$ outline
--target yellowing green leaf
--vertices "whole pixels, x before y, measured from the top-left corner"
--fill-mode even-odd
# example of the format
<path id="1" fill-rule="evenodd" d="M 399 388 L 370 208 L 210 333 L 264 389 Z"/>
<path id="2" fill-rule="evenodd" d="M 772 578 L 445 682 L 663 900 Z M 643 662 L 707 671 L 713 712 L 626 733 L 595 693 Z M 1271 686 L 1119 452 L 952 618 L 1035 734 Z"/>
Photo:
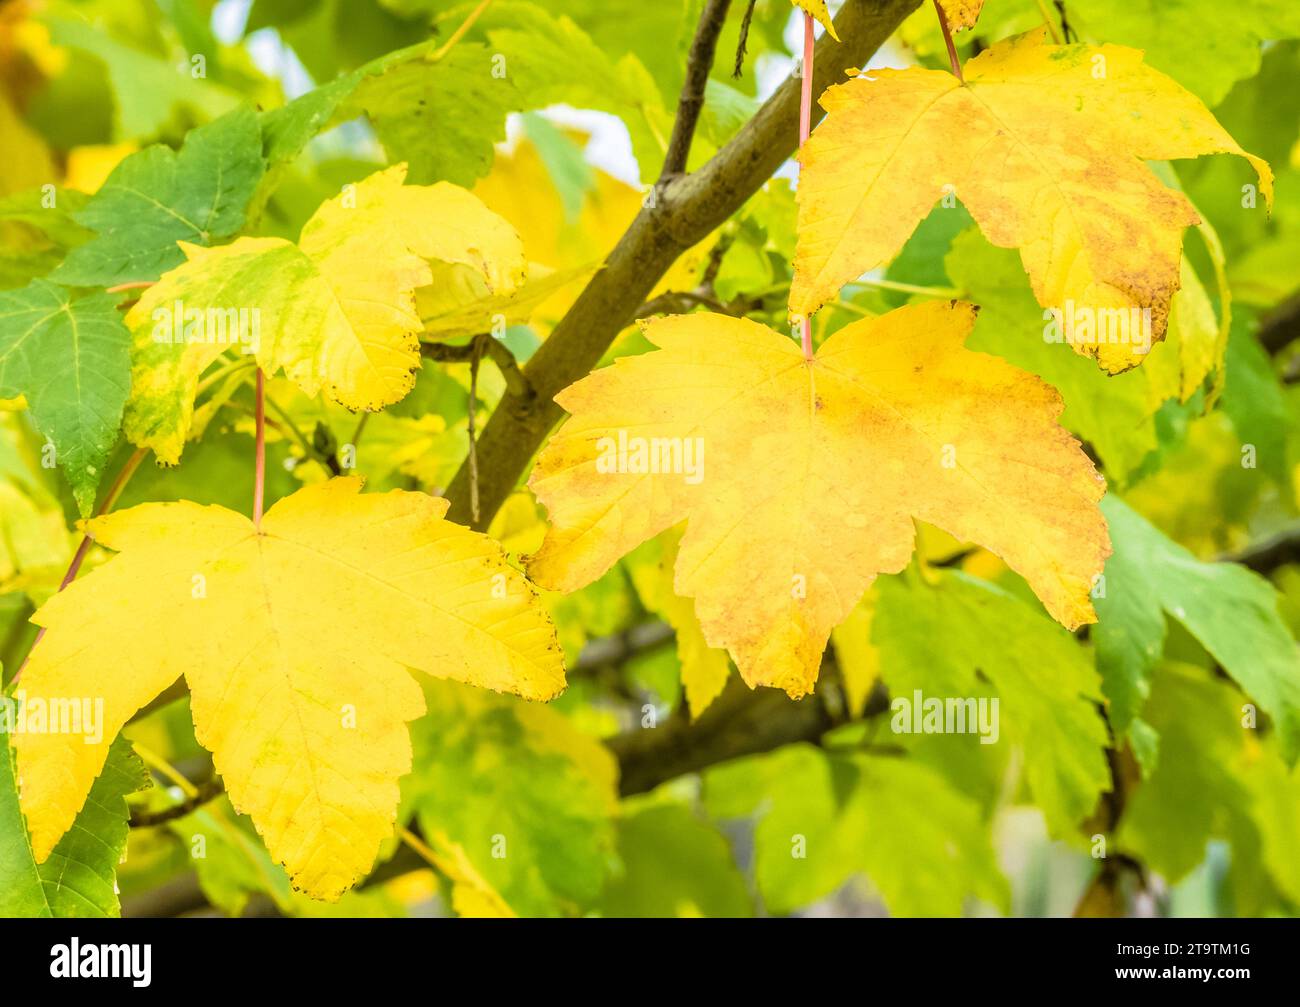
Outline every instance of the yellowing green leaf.
<path id="1" fill-rule="evenodd" d="M 1209 106 L 1218 106 L 1236 82 L 1260 72 L 1262 41 L 1300 37 L 1300 9 L 1288 0 L 1240 0 L 1231 4 L 1206 0 L 1137 0 L 1074 0 L 1068 7 L 1069 22 L 1074 31 L 1143 49 L 1149 62 L 1204 99 Z"/>
<path id="2" fill-rule="evenodd" d="M 1016 366 L 1035 373 L 1059 391 L 1065 403 L 1061 423 L 1093 447 L 1112 483 L 1123 481 L 1157 445 L 1154 415 L 1168 398 L 1189 399 L 1207 377 L 1221 368 L 1223 348 L 1219 344 L 1218 326 L 1206 294 L 1188 260 L 1182 260 L 1182 285 L 1173 298 L 1167 339 L 1154 347 L 1142 367 L 1119 375 L 1109 375 L 1067 347 L 1043 340 L 1047 326 L 1015 251 L 992 247 L 972 228 L 956 236 L 946 260 L 947 275 L 982 309 L 969 345 L 974 349 L 994 353 Z"/>
<path id="3" fill-rule="evenodd" d="M 1160 734 L 1160 753 L 1152 771 L 1128 801 L 1114 841 L 1127 854 L 1135 855 L 1171 881 L 1178 881 L 1205 858 L 1205 843 L 1212 837 L 1230 838 L 1243 863 L 1235 864 L 1233 872 L 1256 869 L 1258 856 L 1248 750 L 1252 740 L 1242 724 L 1242 697 L 1226 682 L 1212 680 L 1202 670 L 1168 664 L 1154 673 L 1152 696 L 1142 714 Z"/>
<path id="4" fill-rule="evenodd" d="M 450 841 L 441 832 L 435 832 L 431 838 L 434 845 L 430 848 L 434 861 L 440 873 L 446 877 L 451 887 L 451 905 L 458 916 L 471 918 L 515 918 L 517 914 L 494 888 L 483 878 L 461 845 Z"/>
<path id="5" fill-rule="evenodd" d="M 632 579 L 643 605 L 663 618 L 674 629 L 682 684 L 691 716 L 698 717 L 721 693 L 729 676 L 730 665 L 725 651 L 709 647 L 695 614 L 693 602 L 676 594 L 673 589 L 673 572 L 680 546 L 681 532 L 671 531 L 660 537 L 660 549 L 649 568 L 632 568 Z"/>
<path id="6" fill-rule="evenodd" d="M 33 653 L 22 682 L 30 703 L 35 698 L 94 696 L 103 700 L 102 742 L 66 733 L 26 733 L 15 736 L 23 804 L 37 858 L 42 861 L 73 822 L 118 730 L 143 706 L 182 674 L 190 688 L 197 739 L 210 750 L 236 810 L 250 815 L 273 856 L 285 865 L 296 885 L 317 898 L 335 899 L 367 871 L 396 819 L 399 777 L 410 769 L 411 748 L 405 723 L 424 712 L 424 699 L 406 667 L 535 699 L 550 699 L 564 687 L 564 677 L 553 629 L 529 586 L 487 538 L 443 520 L 447 501 L 402 491 L 362 496 L 358 479 L 335 479 L 285 497 L 267 512 L 259 528 L 232 510 L 185 503 L 142 505 L 90 522 L 91 535 L 120 554 L 49 601 L 33 619 L 49 631 Z"/>
<path id="7" fill-rule="evenodd" d="M 883 69 L 826 90 L 820 101 L 829 114 L 802 150 L 799 193 L 799 239 L 790 311 L 808 316 L 850 280 L 891 260 L 937 201 L 955 193 L 994 245 L 1018 248 L 1039 303 L 1072 320 L 1065 338 L 1112 373 L 1140 365 L 1152 342 L 1163 338 L 1174 293 L 1178 289 L 1182 231 L 1199 219 L 1184 195 L 1163 185 L 1143 162 L 1222 152 L 1240 154 L 1256 168 L 1264 197 L 1271 202 L 1272 174 L 1266 162 L 1243 151 L 1195 96 L 1141 62 L 1141 52 L 1116 46 L 1050 46 L 1042 28 L 994 45 L 966 64 L 964 83 L 948 72 L 919 68 Z"/>
<path id="8" fill-rule="evenodd" d="M 68 555 L 67 535 L 61 512 L 55 508 L 41 505 L 26 496 L 14 484 L 0 481 L 0 593 L 24 589 L 29 578 L 40 578 L 66 566 Z"/>
<path id="9" fill-rule="evenodd" d="M 310 396 L 319 392 L 352 410 L 375 410 L 400 399 L 411 389 L 419 365 L 418 332 L 422 329 L 413 292 L 431 281 L 430 260 L 475 270 L 489 291 L 509 292 L 524 279 L 523 249 L 513 229 L 468 192 L 453 185 L 404 186 L 405 168 L 399 165 L 369 177 L 321 206 L 304 227 L 297 244 L 277 238 L 242 238 L 215 250 L 182 244 L 188 260 L 147 290 L 125 319 L 134 336 L 132 390 L 123 425 L 135 444 L 151 447 L 165 464 L 178 461 L 190 425 L 199 375 L 219 356 L 231 349 L 252 355 L 268 375 L 281 370 Z"/>
<path id="10" fill-rule="evenodd" d="M 872 626 L 875 619 L 877 597 L 874 587 L 865 594 L 843 622 L 832 631 L 832 639 L 844 689 L 848 711 L 854 717 L 862 716 L 867 700 L 880 675 L 880 653 L 872 642 Z"/>
<path id="11" fill-rule="evenodd" d="M 192 76 L 188 66 L 180 73 L 172 62 L 119 40 L 101 24 L 86 19 L 51 15 L 43 18 L 53 43 L 87 53 L 103 63 L 114 97 L 114 139 L 122 140 L 156 136 L 179 116 L 202 119 L 215 118 L 233 108 L 239 101 L 238 93 L 203 77 Z"/>
<path id="12" fill-rule="evenodd" d="M 686 805 L 651 800 L 638 807 L 629 807 L 618 821 L 618 856 L 622 870 L 608 882 L 601 901 L 601 915 L 620 918 L 752 917 L 754 908 L 748 887 L 736 865 L 726 838 Z"/>
<path id="13" fill-rule="evenodd" d="M 0 170 L 0 196 L 47 184 L 55 178 L 55 171 L 49 150 L 39 134 L 30 128 L 4 94 L 0 94 L 0 137 L 6 156 Z"/>
<path id="14" fill-rule="evenodd" d="M 403 803 L 415 812 L 424 835 L 441 839 L 431 845 L 440 850 L 459 845 L 461 862 L 514 911 L 526 916 L 559 915 L 595 900 L 614 845 L 613 818 L 617 805 L 617 765 L 611 753 L 596 739 L 578 732 L 568 718 L 554 709 L 445 682 L 428 683 L 425 691 L 430 713 L 411 726 L 416 769 L 403 783 Z"/>
<path id="15" fill-rule="evenodd" d="M 688 521 L 676 566 L 675 593 L 692 598 L 707 643 L 729 650 L 747 683 L 779 686 L 795 697 L 811 690 L 831 628 L 843 621 L 876 575 L 906 567 L 914 546 L 913 516 L 990 549 L 1026 578 L 1055 618 L 1071 628 L 1095 619 L 1087 593 L 1110 548 L 1098 504 L 1104 484 L 1075 441 L 1055 423 L 1062 405 L 1054 390 L 1003 362 L 962 348 L 976 311 L 966 303 L 929 302 L 847 326 L 830 337 L 810 362 L 790 339 L 751 321 L 707 313 L 646 322 L 643 333 L 662 350 L 617 360 L 556 396 L 571 417 L 543 450 L 530 484 L 549 512 L 552 528 L 529 568 L 543 586 L 568 592 L 595 580 L 621 556 L 665 528 Z"/>

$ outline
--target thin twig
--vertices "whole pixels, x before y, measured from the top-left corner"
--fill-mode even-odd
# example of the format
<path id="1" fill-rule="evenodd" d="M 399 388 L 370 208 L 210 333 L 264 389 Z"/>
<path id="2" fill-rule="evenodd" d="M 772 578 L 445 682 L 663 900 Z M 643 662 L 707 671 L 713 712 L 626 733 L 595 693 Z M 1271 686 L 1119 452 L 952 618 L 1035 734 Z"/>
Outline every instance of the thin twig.
<path id="1" fill-rule="evenodd" d="M 500 372 L 508 390 L 515 395 L 525 398 L 532 394 L 531 387 L 510 348 L 490 334 L 479 334 L 470 343 L 463 345 L 454 345 L 443 343 L 422 343 L 420 348 L 421 356 L 442 363 L 469 363 L 473 360 L 476 344 L 482 339 L 482 349 L 492 360 Z"/>
<path id="2" fill-rule="evenodd" d="M 711 159 L 692 173 L 662 180 L 662 197 L 642 209 L 524 368 L 531 389 L 527 402 L 507 392 L 478 436 L 480 531 L 513 491 L 547 435 L 564 415 L 554 396 L 591 371 L 681 253 L 706 239 L 754 194 L 790 156 L 796 144 L 801 80 L 791 75 Z M 845 66 L 863 66 L 917 6 L 921 0 L 846 0 L 834 22 L 842 43 L 825 34 L 817 42 L 817 64 L 813 86 L 815 93 L 841 79 Z M 450 502 L 449 520 L 470 524 L 468 464 L 462 464 L 444 493 Z"/>
<path id="3" fill-rule="evenodd" d="M 138 469 L 149 449 L 139 447 L 128 459 L 109 488 L 93 516 L 100 517 L 107 513 L 115 504 L 131 478 Z M 58 591 L 62 591 L 75 580 L 89 550 L 92 540 L 90 534 L 84 534 L 59 586 Z M 47 629 L 42 625 L 33 641 L 22 663 L 10 682 L 11 686 L 18 682 L 30 659 L 32 654 L 45 635 Z"/>
<path id="4" fill-rule="evenodd" d="M 444 343 L 421 343 L 420 352 L 422 356 L 437 362 L 450 363 L 466 363 L 470 361 L 473 355 L 473 341 L 463 345 L 456 345 Z"/>
<path id="5" fill-rule="evenodd" d="M 1265 350 L 1274 355 L 1278 354 L 1300 338 L 1300 291 L 1291 295 L 1264 315 L 1259 323 L 1258 338 Z"/>
<path id="6" fill-rule="evenodd" d="M 852 282 L 851 286 L 861 286 L 890 291 L 948 300 L 966 296 L 964 291 L 954 287 L 930 286 L 918 285 L 883 279 L 862 278 Z"/>
<path id="7" fill-rule="evenodd" d="M 265 380 L 263 372 L 259 367 L 256 378 L 255 433 L 255 476 L 253 510 L 253 522 L 259 531 L 263 514 L 265 475 L 265 405 L 264 384 Z"/>
<path id="8" fill-rule="evenodd" d="M 531 394 L 531 388 L 513 353 L 507 345 L 489 334 L 485 339 L 484 344 L 487 353 L 497 367 L 508 389 L 512 394 L 525 398 Z"/>
<path id="9" fill-rule="evenodd" d="M 160 755 L 156 753 L 149 747 L 138 741 L 132 741 L 132 747 L 138 757 L 148 766 L 179 789 L 188 798 L 194 798 L 199 792 L 198 787 L 190 781 L 174 766 Z"/>
<path id="10" fill-rule="evenodd" d="M 481 0 L 477 7 L 472 11 L 448 39 L 446 43 L 434 52 L 429 59 L 434 62 L 441 60 L 460 40 L 469 30 L 490 4 L 493 0 Z"/>
<path id="11" fill-rule="evenodd" d="M 188 796 L 181 803 L 159 810 L 133 809 L 130 818 L 131 828 L 153 827 L 184 817 L 225 793 L 221 778 L 213 777 L 194 787 L 194 793 Z"/>
<path id="12" fill-rule="evenodd" d="M 276 400 L 262 391 L 262 373 L 259 369 L 257 377 L 258 385 L 257 399 L 279 417 L 279 422 L 270 421 L 263 417 L 263 422 L 273 422 L 275 428 L 288 435 L 297 442 L 305 456 L 319 456 L 317 452 L 285 408 L 278 404 Z M 318 459 L 324 462 L 324 457 Z"/>
<path id="13" fill-rule="evenodd" d="M 742 76 L 744 61 L 746 53 L 748 35 L 754 10 L 757 0 L 749 0 L 741 23 L 733 71 L 733 77 L 738 79 Z"/>
<path id="14" fill-rule="evenodd" d="M 1065 43 L 1068 44 L 1078 39 L 1077 33 L 1074 32 L 1068 20 L 1065 0 L 1055 0 L 1055 5 L 1059 13 L 1062 33 Z"/>
<path id="15" fill-rule="evenodd" d="M 1062 35 L 1049 11 L 1045 0 L 1037 0 L 1037 4 L 1044 23 L 1056 44 L 1063 44 L 1064 40 Z"/>
<path id="16" fill-rule="evenodd" d="M 685 172 L 692 141 L 704 103 L 705 91 L 714 59 L 717 41 L 725 21 L 730 0 L 706 0 L 689 53 L 686 75 L 679 98 L 678 109 L 661 174 L 661 180 Z"/>
<path id="17" fill-rule="evenodd" d="M 731 228 L 725 228 L 709 252 L 705 268 L 701 276 L 701 285 L 712 289 L 727 253 L 735 241 L 735 230 Z"/>
<path id="18" fill-rule="evenodd" d="M 1267 538 L 1250 544 L 1239 550 L 1215 557 L 1220 562 L 1238 563 L 1266 576 L 1281 566 L 1300 562 L 1300 523 L 1282 530 Z"/>
<path id="19" fill-rule="evenodd" d="M 363 433 L 367 425 L 372 413 L 368 412 L 363 412 L 354 431 L 350 442 L 355 452 L 360 442 Z"/>
<path id="20" fill-rule="evenodd" d="M 804 11 L 804 36 L 799 131 L 800 148 L 809 140 L 811 129 L 812 86 L 814 71 L 814 21 L 811 14 Z M 802 350 L 806 360 L 812 360 L 814 356 L 812 337 L 811 318 L 804 316 L 799 319 Z"/>

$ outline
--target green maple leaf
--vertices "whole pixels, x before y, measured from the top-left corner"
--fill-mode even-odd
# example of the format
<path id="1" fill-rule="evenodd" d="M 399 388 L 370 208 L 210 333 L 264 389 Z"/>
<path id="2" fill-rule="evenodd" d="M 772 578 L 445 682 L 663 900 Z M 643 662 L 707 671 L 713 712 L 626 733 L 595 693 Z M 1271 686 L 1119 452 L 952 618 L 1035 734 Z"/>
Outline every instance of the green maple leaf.
<path id="1" fill-rule="evenodd" d="M 1256 75 L 1260 68 L 1262 40 L 1300 36 L 1300 10 L 1292 0 L 1239 0 L 1231 5 L 1209 0 L 1076 0 L 1069 5 L 1070 18 L 1086 33 L 1111 42 L 1143 48 L 1151 65 L 1165 72 L 1213 106 L 1222 101 L 1236 81 Z"/>
<path id="2" fill-rule="evenodd" d="M 999 872 L 988 832 L 976 803 L 955 789 L 933 769 L 907 758 L 829 754 L 809 745 L 796 744 L 766 756 L 735 761 L 708 771 L 705 782 L 705 803 L 715 817 L 731 819 L 758 814 L 755 837 L 756 879 L 768 909 L 777 913 L 791 912 L 831 893 L 852 876 L 864 873 L 874 884 L 893 915 L 958 916 L 968 894 L 1005 909 L 1009 898 L 1006 881 Z"/>
<path id="3" fill-rule="evenodd" d="M 0 292 L 0 399 L 25 396 L 33 421 L 54 446 L 58 465 L 65 471 L 83 516 L 92 511 L 104 464 L 115 444 L 130 383 L 130 335 L 121 319 L 112 295 L 101 292 L 78 297 L 70 289 L 39 279 L 19 290 Z"/>
<path id="4" fill-rule="evenodd" d="M 440 836 L 461 846 L 479 872 L 520 916 L 558 916 L 574 905 L 584 905 L 597 899 L 614 840 L 612 815 L 616 805 L 616 767 L 610 754 L 595 740 L 578 733 L 562 715 L 551 709 L 441 681 L 426 682 L 428 714 L 411 724 L 415 772 L 403 781 L 403 805 L 413 810 L 426 837 Z"/>
<path id="5" fill-rule="evenodd" d="M 106 917 L 120 914 L 115 875 L 128 835 L 128 816 L 125 797 L 149 786 L 147 770 L 124 738 L 119 738 L 112 746 L 106 762 L 74 824 L 43 863 L 36 864 L 18 801 L 14 754 L 6 734 L 0 733 L 0 917 Z"/>
<path id="6" fill-rule="evenodd" d="M 1300 747 L 1300 651 L 1278 612 L 1278 596 L 1271 583 L 1238 564 L 1204 562 L 1171 540 L 1112 494 L 1101 504 L 1111 530 L 1114 550 L 1105 567 L 1105 593 L 1095 599 L 1099 622 L 1095 630 L 1098 660 L 1116 729 L 1123 730 L 1133 720 L 1147 691 L 1150 673 L 1162 654 L 1166 631 L 1166 615 L 1181 623 L 1261 707 L 1273 717 L 1284 752 L 1293 761 Z"/>
<path id="7" fill-rule="evenodd" d="M 945 572 L 935 587 L 902 578 L 881 579 L 872 639 L 880 651 L 881 674 L 894 696 L 911 697 L 916 689 L 928 698 L 960 698 L 980 694 L 980 676 L 992 682 L 1000 701 L 999 732 L 1024 751 L 1026 780 L 1054 835 L 1067 835 L 1092 809 L 1111 779 L 1104 754 L 1108 734 L 1096 707 L 1101 697 L 1100 681 L 1087 651 L 1064 629 L 1009 593 L 993 585 L 958 572 Z"/>
<path id="8" fill-rule="evenodd" d="M 82 210 L 73 215 L 78 224 L 96 231 L 96 237 L 73 250 L 50 278 L 72 286 L 105 286 L 131 281 L 152 281 L 185 260 L 177 241 L 207 246 L 235 234 L 245 223 L 245 209 L 263 176 L 260 132 L 256 114 L 245 105 L 212 123 L 189 132 L 179 153 L 164 145 L 153 145 L 124 159 Z"/>
<path id="9" fill-rule="evenodd" d="M 117 140 L 157 137 L 183 115 L 195 116 L 200 120 L 213 119 L 234 108 L 240 100 L 237 93 L 204 78 L 192 76 L 189 63 L 181 69 L 164 59 L 113 37 L 102 25 L 76 18 L 51 15 L 43 18 L 53 43 L 86 53 L 103 64 L 114 96 L 114 133 Z"/>
<path id="10" fill-rule="evenodd" d="M 745 880 L 737 868 L 725 837 L 687 806 L 650 799 L 643 806 L 625 810 L 618 822 L 618 853 L 621 869 L 607 885 L 600 904 L 603 916 L 667 918 L 698 914 L 712 918 L 736 918 L 753 916 L 753 906 Z"/>
<path id="11" fill-rule="evenodd" d="M 1288 769 L 1270 738 L 1259 738 L 1241 722 L 1244 697 L 1231 684 L 1184 665 L 1164 664 L 1152 674 L 1150 697 L 1141 714 L 1160 735 L 1159 755 L 1150 772 L 1128 801 L 1115 836 L 1117 845 L 1174 884 L 1205 861 L 1210 839 L 1230 841 L 1232 850 L 1224 891 L 1237 915 L 1261 916 L 1277 910 L 1278 894 L 1293 902 L 1300 897 L 1300 865 L 1295 854 L 1300 835 L 1300 775 Z"/>

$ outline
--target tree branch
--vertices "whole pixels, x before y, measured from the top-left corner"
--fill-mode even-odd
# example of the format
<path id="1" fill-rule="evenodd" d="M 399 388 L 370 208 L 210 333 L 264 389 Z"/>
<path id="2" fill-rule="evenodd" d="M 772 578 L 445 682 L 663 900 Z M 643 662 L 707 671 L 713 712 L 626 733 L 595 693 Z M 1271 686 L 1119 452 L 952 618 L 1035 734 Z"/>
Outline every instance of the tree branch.
<path id="1" fill-rule="evenodd" d="M 480 515 L 472 527 L 483 530 L 520 479 L 547 434 L 563 416 L 552 397 L 592 369 L 662 276 L 683 252 L 706 237 L 746 201 L 796 149 L 800 80 L 790 77 L 726 146 L 696 172 L 667 180 L 655 195 L 654 205 L 643 208 L 588 285 L 523 370 L 533 394 L 521 396 L 508 392 L 494 412 L 478 443 Z M 824 35 L 818 44 L 814 85 L 818 91 L 843 78 L 846 67 L 863 65 L 921 0 L 849 0 L 835 22 L 843 44 Z M 468 468 L 463 464 L 448 489 L 450 520 L 471 524 Z"/>
<path id="2" fill-rule="evenodd" d="M 619 760 L 620 794 L 625 797 L 649 791 L 670 780 L 733 759 L 771 751 L 796 742 L 817 743 L 829 729 L 847 720 L 837 666 L 829 657 L 823 661 L 817 691 L 796 702 L 772 687 L 752 690 L 733 674 L 721 695 L 693 722 L 682 707 L 668 720 L 653 728 L 633 728 L 604 742 Z M 360 885 L 368 887 L 425 867 L 423 860 L 403 846 L 387 861 L 379 865 Z M 888 692 L 879 683 L 869 696 L 864 716 L 876 716 L 889 708 Z"/>
<path id="3" fill-rule="evenodd" d="M 691 145 L 705 99 L 705 90 L 714 61 L 717 41 L 725 22 L 730 0 L 706 0 L 689 53 L 686 74 L 678 104 L 678 109 L 660 177 L 660 183 L 685 171 Z"/>
<path id="4" fill-rule="evenodd" d="M 740 757 L 767 752 L 797 742 L 816 742 L 832 727 L 846 719 L 834 663 L 824 662 L 817 691 L 796 702 L 776 688 L 751 689 L 733 674 L 722 694 L 693 722 L 682 708 L 666 722 L 653 728 L 635 728 L 607 740 L 607 744 L 619 760 L 621 795 L 625 796 L 646 792 L 672 779 Z M 873 692 L 865 714 L 870 717 L 887 709 L 887 696 L 882 688 Z"/>
<path id="5" fill-rule="evenodd" d="M 1274 570 L 1283 565 L 1300 562 L 1300 526 L 1292 526 L 1264 540 L 1250 544 L 1239 551 L 1220 556 L 1219 561 L 1238 563 L 1266 576 Z"/>
<path id="6" fill-rule="evenodd" d="M 427 342 L 420 345 L 421 356 L 438 362 L 455 363 L 472 363 L 476 344 L 493 360 L 502 376 L 508 391 L 519 397 L 526 397 L 532 393 L 516 358 L 507 346 L 488 332 L 475 336 L 469 344 L 461 345 Z"/>
<path id="7" fill-rule="evenodd" d="M 744 59 L 746 54 L 748 35 L 756 2 L 756 0 L 748 0 L 740 28 L 732 75 L 735 78 L 740 78 L 743 73 Z"/>
<path id="8" fill-rule="evenodd" d="M 130 827 L 135 828 L 156 826 L 186 816 L 201 806 L 215 799 L 224 793 L 224 784 L 220 778 L 213 777 L 197 785 L 195 794 L 176 805 L 154 811 L 142 809 L 133 809 L 130 816 Z"/>
<path id="9" fill-rule="evenodd" d="M 1284 301 L 1261 320 L 1258 335 L 1259 341 L 1270 354 L 1275 355 L 1300 337 L 1300 292 Z"/>

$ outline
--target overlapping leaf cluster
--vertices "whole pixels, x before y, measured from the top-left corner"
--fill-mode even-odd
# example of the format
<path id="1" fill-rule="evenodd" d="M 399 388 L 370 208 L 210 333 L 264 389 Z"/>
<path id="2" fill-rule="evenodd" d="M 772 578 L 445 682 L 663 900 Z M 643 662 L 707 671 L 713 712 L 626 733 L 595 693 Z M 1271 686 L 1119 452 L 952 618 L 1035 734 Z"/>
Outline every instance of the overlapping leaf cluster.
<path id="1" fill-rule="evenodd" d="M 500 0 L 485 7 L 385 0 L 254 3 L 241 30 L 138 2 L 24 4 L 0 23 L 0 600 L 0 742 L 0 911 L 15 915 L 102 915 L 156 908 L 163 879 L 193 871 L 204 900 L 225 912 L 508 915 L 739 915 L 882 907 L 893 914 L 1123 912 L 1122 889 L 1096 850 L 1163 878 L 1176 912 L 1294 913 L 1299 906 L 1300 568 L 1294 561 L 1300 483 L 1294 309 L 1300 248 L 1300 134 L 1277 97 L 1300 82 L 1300 21 L 1281 3 L 1177 3 L 1155 18 L 1139 3 L 940 2 L 962 69 L 954 75 L 934 5 L 924 4 L 894 37 L 907 69 L 844 69 L 796 162 L 652 284 L 643 318 L 556 399 L 568 414 L 483 534 L 445 519 L 452 476 L 498 462 L 471 438 L 527 401 L 530 360 L 638 215 L 658 212 L 656 188 L 701 4 Z M 687 169 L 721 152 L 792 60 L 804 12 L 839 37 L 826 3 L 759 0 L 727 14 Z M 906 704 L 929 696 L 996 705 L 998 735 L 917 731 Z M 1147 320 L 1135 339 L 1061 338 L 1062 314 L 1077 307 Z M 99 712 L 96 733 L 28 729 L 34 713 L 74 699 Z M 266 514 L 251 516 L 257 373 L 264 378 Z M 260 32 L 311 86 L 254 59 Z M 62 591 L 62 581 L 85 529 L 85 571 Z M 1064 863 L 1047 881 L 1009 864 Z"/>

